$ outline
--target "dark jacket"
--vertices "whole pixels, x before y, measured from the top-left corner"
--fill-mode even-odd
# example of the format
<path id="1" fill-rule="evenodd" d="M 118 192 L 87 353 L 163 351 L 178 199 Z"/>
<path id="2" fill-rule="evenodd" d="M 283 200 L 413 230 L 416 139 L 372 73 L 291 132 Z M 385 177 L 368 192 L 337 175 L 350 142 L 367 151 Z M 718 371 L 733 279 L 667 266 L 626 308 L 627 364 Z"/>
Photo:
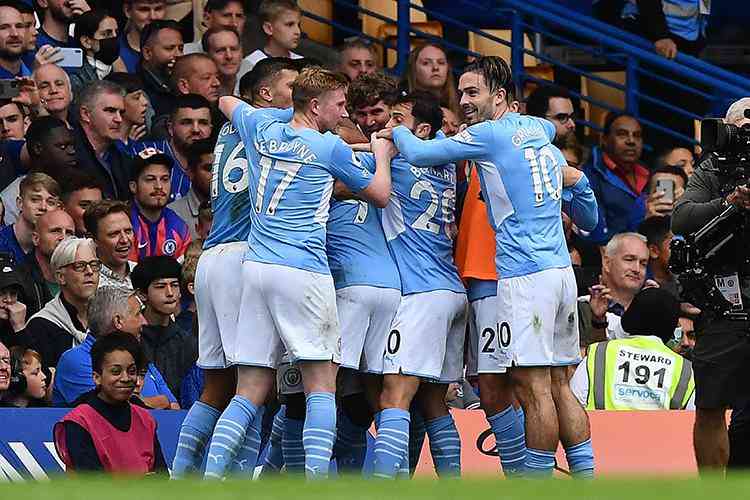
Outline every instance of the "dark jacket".
<path id="1" fill-rule="evenodd" d="M 175 92 L 170 88 L 169 83 L 164 81 L 158 76 L 149 70 L 140 66 L 138 73 L 143 82 L 143 89 L 148 96 L 150 103 L 154 110 L 155 116 L 166 115 L 170 114 L 173 109 L 175 101 Z"/>
<path id="2" fill-rule="evenodd" d="M 73 92 L 73 96 L 78 96 L 82 90 L 92 82 L 100 80 L 96 68 L 89 63 L 87 58 L 84 54 L 82 67 L 77 71 L 69 75 Z"/>
<path id="3" fill-rule="evenodd" d="M 592 151 L 591 158 L 582 169 L 588 179 L 597 200 L 598 208 L 598 224 L 586 239 L 592 242 L 602 245 L 606 244 L 612 236 L 618 233 L 636 231 L 645 214 L 645 193 L 637 194 L 619 177 L 604 164 L 603 153 L 599 147 L 594 147 Z"/>
<path id="4" fill-rule="evenodd" d="M 23 287 L 23 302 L 27 308 L 27 318 L 29 318 L 40 310 L 53 298 L 53 294 L 47 285 L 35 254 L 32 252 L 26 260 L 26 261 L 19 265 L 17 270 L 21 279 Z"/>
<path id="5" fill-rule="evenodd" d="M 191 333 L 184 331 L 174 322 L 165 327 L 153 325 L 144 326 L 142 330 L 142 337 L 141 342 L 148 360 L 154 363 L 163 376 L 172 393 L 179 399 L 183 378 L 193 366 L 197 359 L 197 340 Z"/>
<path id="6" fill-rule="evenodd" d="M 25 346 L 37 351 L 42 356 L 42 365 L 46 368 L 56 366 L 62 354 L 76 345 L 75 338 L 72 333 L 49 320 L 41 317 L 36 317 L 29 320 L 24 330 L 20 333 L 23 337 Z M 77 318 L 77 312 L 73 305 L 66 301 L 60 293 L 62 303 L 69 317 L 70 321 L 74 327 L 80 331 L 86 330 Z"/>
<path id="7" fill-rule="evenodd" d="M 108 148 L 105 155 L 105 161 L 99 159 L 82 128 L 76 127 L 74 131 L 77 158 L 79 168 L 97 177 L 104 188 L 104 197 L 126 201 L 130 198 L 129 185 L 132 174 L 132 164 L 133 160 L 119 150 L 114 142 Z"/>

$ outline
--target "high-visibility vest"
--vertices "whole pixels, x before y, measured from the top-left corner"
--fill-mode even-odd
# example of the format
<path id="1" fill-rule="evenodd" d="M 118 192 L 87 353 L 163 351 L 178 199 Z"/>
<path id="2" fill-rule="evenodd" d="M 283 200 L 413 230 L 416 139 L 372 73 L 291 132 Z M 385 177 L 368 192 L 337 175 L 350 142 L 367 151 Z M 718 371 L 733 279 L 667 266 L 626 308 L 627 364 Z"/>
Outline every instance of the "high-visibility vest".
<path id="1" fill-rule="evenodd" d="M 687 40 L 694 41 L 704 34 L 707 22 L 707 14 L 710 10 L 710 0 L 661 0 L 667 26 L 670 32 Z"/>
<path id="2" fill-rule="evenodd" d="M 596 343 L 590 346 L 587 359 L 587 367 L 589 386 L 587 409 L 612 410 L 649 410 L 684 409 L 689 401 L 695 389 L 692 364 L 687 360 L 664 345 L 660 338 L 649 336 L 634 336 L 627 338 Z"/>

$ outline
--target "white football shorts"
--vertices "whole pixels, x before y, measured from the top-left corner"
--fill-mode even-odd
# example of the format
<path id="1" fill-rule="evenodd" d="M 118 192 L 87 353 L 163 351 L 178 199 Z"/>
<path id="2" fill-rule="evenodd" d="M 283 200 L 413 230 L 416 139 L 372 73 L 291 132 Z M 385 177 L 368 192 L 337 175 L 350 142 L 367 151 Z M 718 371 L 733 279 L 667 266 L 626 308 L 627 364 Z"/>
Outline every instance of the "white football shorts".
<path id="1" fill-rule="evenodd" d="M 275 368 L 284 349 L 288 352 L 290 361 L 331 361 L 340 363 L 340 341 L 335 292 L 332 276 L 281 265 L 255 262 L 246 260 L 242 264 L 243 295 L 239 318 L 240 330 L 232 358 L 237 364 Z"/>
<path id="2" fill-rule="evenodd" d="M 497 306 L 498 310 L 498 328 L 497 337 L 502 346 L 506 344 L 513 356 L 514 364 L 520 366 L 565 366 L 580 363 L 580 355 L 577 304 L 577 285 L 572 267 L 549 269 L 528 275 L 498 280 Z"/>
<path id="3" fill-rule="evenodd" d="M 233 361 L 228 354 L 233 352 L 238 328 L 238 320 L 242 295 L 242 282 L 237 283 L 236 277 L 240 271 L 243 257 L 247 250 L 247 242 L 235 242 L 217 245 L 204 251 L 201 255 L 197 265 L 194 285 L 199 329 L 199 353 L 197 365 L 204 369 L 221 369 L 232 365 Z"/>
<path id="4" fill-rule="evenodd" d="M 341 335 L 342 367 L 380 374 L 383 369 L 383 356 L 391 325 L 397 311 L 401 298 L 400 290 L 370 286 L 350 286 L 336 291 L 336 299 Z"/>
<path id="5" fill-rule="evenodd" d="M 463 353 L 467 315 L 467 294 L 444 290 L 403 295 L 387 339 L 384 360 L 383 373 L 411 375 L 442 383 L 458 381 L 463 376 Z"/>

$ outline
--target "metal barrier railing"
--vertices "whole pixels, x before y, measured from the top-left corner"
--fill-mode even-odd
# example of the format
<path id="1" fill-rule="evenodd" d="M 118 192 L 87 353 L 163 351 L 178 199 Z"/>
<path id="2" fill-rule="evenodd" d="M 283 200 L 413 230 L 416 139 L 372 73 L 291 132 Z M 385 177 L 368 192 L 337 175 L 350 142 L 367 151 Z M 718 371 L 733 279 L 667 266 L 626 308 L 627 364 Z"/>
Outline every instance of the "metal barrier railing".
<path id="1" fill-rule="evenodd" d="M 577 98 L 594 106 L 613 112 L 626 112 L 635 116 L 645 125 L 681 141 L 695 143 L 694 138 L 668 128 L 642 116 L 641 105 L 655 106 L 688 120 L 697 120 L 703 116 L 640 90 L 642 78 L 646 77 L 710 103 L 714 111 L 724 108 L 731 100 L 750 95 L 750 80 L 697 59 L 680 53 L 673 61 L 655 54 L 650 42 L 638 36 L 618 29 L 547 0 L 499 0 L 491 13 L 509 18 L 511 37 L 508 41 L 447 15 L 427 9 L 408 0 L 382 0 L 397 2 L 397 19 L 392 19 L 362 7 L 350 0 L 332 0 L 334 4 L 397 25 L 396 43 L 378 39 L 308 12 L 302 12 L 305 16 L 328 24 L 346 33 L 357 34 L 383 46 L 397 50 L 397 63 L 392 70 L 399 76 L 405 71 L 412 36 L 438 41 L 449 50 L 471 56 L 479 55 L 468 49 L 416 29 L 410 22 L 411 8 L 425 13 L 432 19 L 506 46 L 510 48 L 510 63 L 516 86 L 521 89 L 525 82 L 546 83 L 529 72 L 523 65 L 524 55 L 529 55 L 544 63 L 624 93 L 625 107 L 620 108 L 574 90 L 572 94 Z M 574 48 L 604 60 L 610 65 L 620 68 L 627 75 L 625 85 L 598 75 L 594 72 L 552 57 L 537 47 L 530 49 L 524 48 L 524 34 L 539 36 L 548 41 Z M 457 4 L 470 9 L 487 9 L 473 0 L 456 0 Z M 600 125 L 582 120 L 577 121 L 584 126 L 600 130 Z"/>

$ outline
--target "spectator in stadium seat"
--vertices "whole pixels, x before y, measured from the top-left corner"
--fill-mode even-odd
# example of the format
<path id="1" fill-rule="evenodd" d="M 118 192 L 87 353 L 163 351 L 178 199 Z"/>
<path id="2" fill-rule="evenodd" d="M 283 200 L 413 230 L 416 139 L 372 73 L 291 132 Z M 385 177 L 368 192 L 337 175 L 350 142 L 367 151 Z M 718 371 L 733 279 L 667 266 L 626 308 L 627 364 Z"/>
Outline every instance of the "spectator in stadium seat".
<path id="1" fill-rule="evenodd" d="M 75 145 L 72 132 L 68 128 L 64 121 L 51 116 L 43 116 L 35 119 L 31 124 L 26 132 L 26 142 L 30 165 L 29 172 L 45 173 L 59 183 L 77 165 Z M 3 220 L 7 226 L 17 221 L 20 208 L 17 203 L 20 192 L 20 184 L 27 175 L 20 175 L 0 193 L 0 197 L 5 209 Z"/>
<path id="2" fill-rule="evenodd" d="M 83 63 L 82 67 L 71 75 L 71 84 L 75 96 L 90 82 L 104 79 L 112 71 L 113 65 L 119 56 L 118 33 L 117 21 L 104 10 L 96 9 L 87 12 L 76 18 L 74 33 L 74 41 L 84 52 Z"/>
<path id="3" fill-rule="evenodd" d="M 170 193 L 170 171 L 172 167 L 172 160 L 162 153 L 152 150 L 144 150 L 136 160 L 133 178 L 130 183 L 130 189 L 134 198 L 131 209 L 131 223 L 134 229 L 136 245 L 131 249 L 130 260 L 136 262 L 150 256 L 168 256 L 181 260 L 191 238 L 188 226 L 176 213 L 167 207 Z"/>
<path id="4" fill-rule="evenodd" d="M 171 180 L 169 196 L 169 202 L 186 195 L 190 188 L 190 181 L 188 173 L 189 146 L 196 141 L 210 137 L 214 129 L 210 103 L 200 95 L 192 94 L 186 94 L 177 97 L 173 108 L 166 123 L 167 133 L 167 139 L 135 142 L 128 148 L 131 154 L 136 156 L 146 150 L 156 150 L 161 152 L 171 159 Z"/>
<path id="5" fill-rule="evenodd" d="M 15 343 L 14 337 L 18 332 L 22 331 L 25 326 L 27 317 L 27 308 L 23 301 L 24 287 L 18 272 L 12 264 L 5 259 L 0 259 L 0 342 L 7 345 L 13 346 Z"/>
<path id="6" fill-rule="evenodd" d="M 68 177 L 63 180 L 61 199 L 63 208 L 73 219 L 75 226 L 75 232 L 77 237 L 86 237 L 86 230 L 83 218 L 86 209 L 92 204 L 102 200 L 102 189 L 97 179 L 87 173 L 75 171 L 70 172 Z"/>
<path id="7" fill-rule="evenodd" d="M 197 340 L 190 331 L 183 331 L 172 318 L 180 312 L 181 299 L 180 284 L 181 266 L 175 259 L 165 256 L 145 257 L 133 270 L 131 277 L 133 285 L 146 305 L 144 313 L 147 323 L 142 330 L 142 343 L 147 356 L 160 371 L 173 394 L 179 398 L 182 379 L 197 361 Z"/>
<path id="8" fill-rule="evenodd" d="M 86 210 L 83 217 L 86 230 L 94 240 L 97 246 L 97 254 L 102 263 L 100 274 L 99 287 L 121 287 L 132 291 L 132 284 L 130 279 L 131 265 L 128 259 L 134 244 L 134 235 L 128 206 L 124 202 L 109 200 L 104 200 L 92 204 Z"/>
<path id="9" fill-rule="evenodd" d="M 202 96 L 211 103 L 215 105 L 220 95 L 221 83 L 219 79 L 219 72 L 216 64 L 211 57 L 203 53 L 196 53 L 179 57 L 175 62 L 171 77 L 172 86 L 180 95 L 191 94 L 196 94 Z"/>
<path id="10" fill-rule="evenodd" d="M 362 38 L 357 37 L 345 40 L 336 50 L 339 55 L 339 61 L 338 70 L 346 75 L 353 81 L 363 74 L 368 74 L 375 73 L 379 68 L 376 59 L 376 52 L 373 44 Z"/>
<path id="11" fill-rule="evenodd" d="M 672 274 L 669 268 L 669 261 L 671 254 L 671 250 L 670 245 L 674 236 L 670 227 L 671 221 L 669 216 L 653 216 L 645 219 L 641 224 L 638 232 L 646 237 L 649 251 L 649 263 L 647 271 L 650 278 L 657 282 L 661 288 L 668 291 L 677 298 L 679 298 L 679 291 L 676 276 Z"/>
<path id="12" fill-rule="evenodd" d="M 210 199 L 210 187 L 212 175 L 213 154 L 215 141 L 209 138 L 195 141 L 189 148 L 188 165 L 187 173 L 191 186 L 186 196 L 181 197 L 168 205 L 182 220 L 186 222 L 190 230 L 191 237 L 194 241 L 199 238 L 197 231 L 199 210 L 201 203 L 206 202 Z"/>
<path id="13" fill-rule="evenodd" d="M 671 215 L 675 204 L 683 195 L 688 181 L 688 177 L 682 169 L 676 166 L 663 166 L 656 169 L 652 174 L 649 182 L 648 197 L 646 201 L 646 218 L 658 216 L 667 216 Z M 665 200 L 665 193 L 656 188 L 658 183 L 663 181 L 671 181 L 673 185 L 673 201 Z"/>
<path id="14" fill-rule="evenodd" d="M 122 126 L 119 139 L 127 148 L 131 141 L 135 141 L 145 139 L 149 132 L 146 120 L 149 104 L 148 98 L 146 94 L 143 90 L 143 83 L 139 76 L 135 74 L 120 72 L 112 72 L 104 80 L 109 81 L 121 86 L 125 90 L 125 95 L 124 99 L 125 109 L 122 115 Z"/>
<path id="15" fill-rule="evenodd" d="M 33 74 L 33 78 L 39 91 L 41 103 L 49 114 L 65 122 L 70 126 L 71 122 L 70 110 L 72 99 L 72 87 L 70 78 L 65 71 L 55 64 L 44 64 L 36 68 Z"/>
<path id="16" fill-rule="evenodd" d="M 683 170 L 688 178 L 691 177 L 695 169 L 695 159 L 693 153 L 688 149 L 684 147 L 673 147 L 665 150 L 658 156 L 655 163 L 655 167 L 659 168 L 663 166 L 676 166 Z"/>
<path id="17" fill-rule="evenodd" d="M 170 85 L 170 76 L 176 60 L 183 52 L 183 42 L 179 24 L 173 21 L 165 20 L 159 20 L 146 25 L 141 37 L 141 61 L 138 74 L 142 78 L 144 89 L 157 116 L 167 114 L 172 110 L 173 102 L 173 90 Z"/>
<path id="18" fill-rule="evenodd" d="M 22 58 L 25 49 L 24 44 L 26 29 L 25 23 L 21 13 L 11 2 L 5 2 L 0 5 L 0 24 L 4 27 L 0 32 L 0 78 L 5 79 L 11 79 L 22 76 L 31 76 L 31 70 L 23 63 Z"/>
<path id="19" fill-rule="evenodd" d="M 82 344 L 66 351 L 60 358 L 57 367 L 55 384 L 52 397 L 53 404 L 57 406 L 69 406 L 87 392 L 95 388 L 92 376 L 91 349 L 96 339 L 117 332 L 129 333 L 140 342 L 142 327 L 147 323 L 142 313 L 145 307 L 135 291 L 117 287 L 104 286 L 98 289 L 89 302 L 88 310 L 89 328 L 86 338 Z M 177 401 L 167 386 L 161 374 L 153 364 L 149 362 L 145 370 L 143 385 L 139 394 L 142 401 L 149 407 L 163 409 L 178 409 Z"/>
<path id="20" fill-rule="evenodd" d="M 150 413 L 140 406 L 130 403 L 141 370 L 145 369 L 146 361 L 143 351 L 132 335 L 118 332 L 98 339 L 91 348 L 91 358 L 96 389 L 80 404 L 55 425 L 53 432 L 56 449 L 70 474 L 76 471 L 101 471 L 118 474 L 143 475 L 159 471 L 166 471 L 166 467 L 156 431 L 156 423 Z"/>
<path id="21" fill-rule="evenodd" d="M 74 235 L 74 224 L 72 218 L 64 210 L 52 210 L 40 216 L 32 233 L 33 251 L 25 262 L 18 267 L 18 271 L 24 278 L 24 287 L 28 310 L 28 318 L 38 312 L 59 293 L 60 287 L 52 270 L 50 259 L 58 244 L 64 239 Z"/>
<path id="22" fill-rule="evenodd" d="M 529 96 L 526 101 L 526 114 L 547 119 L 555 125 L 556 133 L 555 139 L 553 143 L 560 148 L 564 145 L 570 136 L 574 136 L 576 127 L 575 121 L 576 115 L 571 97 L 568 91 L 558 86 L 544 85 L 536 88 Z"/>
<path id="23" fill-rule="evenodd" d="M 256 50 L 244 58 L 239 73 L 240 77 L 252 70 L 257 62 L 268 57 L 285 57 L 299 60 L 302 56 L 292 51 L 298 47 L 301 37 L 301 21 L 302 17 L 301 10 L 295 0 L 263 0 L 258 7 L 258 16 L 262 30 L 266 38 L 264 46 Z"/>
<path id="24" fill-rule="evenodd" d="M 119 55 L 123 67 L 116 67 L 116 71 L 131 73 L 137 73 L 141 54 L 141 39 L 143 31 L 147 25 L 154 21 L 163 19 L 165 15 L 166 0 L 123 0 L 122 5 L 127 22 L 119 38 Z"/>
<path id="25" fill-rule="evenodd" d="M 52 253 L 51 268 L 60 287 L 60 293 L 29 320 L 23 333 L 29 337 L 29 346 L 41 354 L 46 367 L 56 366 L 60 357 L 66 350 L 83 342 L 86 336 L 87 324 L 87 302 L 97 289 L 101 262 L 96 258 L 95 245 L 92 240 L 72 237 L 61 241 Z"/>
<path id="26" fill-rule="evenodd" d="M 646 288 L 635 296 L 631 305 L 622 317 L 622 328 L 628 337 L 591 344 L 588 355 L 579 365 L 570 383 L 573 391 L 580 402 L 590 410 L 665 410 L 694 409 L 695 390 L 691 362 L 667 346 L 672 343 L 680 314 L 679 301 L 667 291 L 657 288 Z M 633 362 L 623 368 L 622 362 L 639 358 L 651 360 L 649 372 L 628 372 L 641 366 Z M 626 396 L 628 389 L 634 389 L 641 393 L 630 393 Z M 647 391 L 649 396 L 640 396 Z"/>
<path id="27" fill-rule="evenodd" d="M 43 54 L 37 60 L 37 49 L 36 42 L 38 35 L 38 30 L 36 26 L 36 20 L 35 13 L 32 2 L 25 3 L 20 1 L 17 6 L 22 16 L 25 27 L 24 45 L 22 59 L 27 68 L 32 69 L 37 65 L 48 62 Z M 47 50 L 53 50 L 50 46 Z"/>
<path id="28" fill-rule="evenodd" d="M 428 42 L 413 49 L 409 56 L 408 65 L 402 86 L 408 91 L 423 90 L 430 92 L 440 100 L 441 105 L 450 109 L 458 116 L 462 116 L 458 100 L 455 80 L 452 73 L 452 69 L 444 49 L 436 43 Z"/>
<path id="29" fill-rule="evenodd" d="M 74 18 L 90 10 L 90 7 L 85 0 L 36 0 L 41 12 L 40 18 L 43 19 L 37 38 L 37 47 L 41 48 L 42 46 L 47 45 L 54 47 L 75 47 L 74 42 L 69 38 L 70 28 Z"/>
<path id="30" fill-rule="evenodd" d="M 79 104 L 80 126 L 75 129 L 76 153 L 79 168 L 90 173 L 100 180 L 105 198 L 128 199 L 128 182 L 131 174 L 132 160 L 119 150 L 115 142 L 121 136 L 122 124 L 122 115 L 124 111 L 124 90 L 120 86 L 108 81 L 98 81 L 90 83 L 78 97 Z"/>
<path id="31" fill-rule="evenodd" d="M 207 0 L 206 4 L 203 11 L 203 24 L 206 28 L 204 35 L 210 31 L 228 30 L 233 31 L 238 34 L 238 39 L 240 39 L 245 26 L 245 9 L 242 0 Z M 203 52 L 208 53 L 205 42 L 205 38 L 193 42 L 185 44 L 184 53 L 187 54 Z M 240 41 L 239 46 L 240 61 L 242 58 L 242 48 Z"/>
<path id="32" fill-rule="evenodd" d="M 43 407 L 49 405 L 46 399 L 48 387 L 46 374 L 42 368 L 42 360 L 39 353 L 31 349 L 25 349 L 19 346 L 11 349 L 11 356 L 15 358 L 14 363 L 21 368 L 21 374 L 25 383 L 20 384 L 16 391 L 12 391 L 3 399 L 3 406 L 19 408 L 34 407 Z"/>
<path id="33" fill-rule="evenodd" d="M 600 245 L 605 245 L 613 235 L 624 232 L 635 231 L 645 215 L 645 189 L 648 184 L 650 174 L 648 168 L 641 163 L 643 144 L 641 126 L 637 120 L 631 116 L 611 113 L 605 121 L 601 145 L 592 149 L 591 157 L 583 169 L 596 196 L 599 210 L 599 221 L 597 227 L 586 239 Z"/>
<path id="34" fill-rule="evenodd" d="M 58 183 L 49 176 L 43 173 L 34 173 L 26 176 L 20 183 L 17 204 L 19 216 L 16 222 L 0 229 L 0 252 L 12 253 L 17 263 L 23 263 L 27 258 L 33 247 L 32 233 L 38 218 L 49 210 L 60 208 L 60 188 Z"/>
<path id="35" fill-rule="evenodd" d="M 202 252 L 203 240 L 194 240 L 188 249 L 182 268 L 180 281 L 183 309 L 174 320 L 183 332 L 189 332 L 194 339 L 198 339 L 198 325 L 196 317 L 195 288 L 194 283 L 198 260 Z M 203 390 L 204 384 L 204 377 L 203 370 L 194 364 L 183 377 L 180 392 L 180 407 L 185 408 L 190 408 L 194 402 L 198 400 Z"/>
<path id="36" fill-rule="evenodd" d="M 220 83 L 220 87 L 219 91 L 220 95 L 239 95 L 239 80 L 238 75 L 242 58 L 242 49 L 240 36 L 236 30 L 225 28 L 217 28 L 208 31 L 204 34 L 202 40 L 204 52 L 211 57 L 218 69 Z"/>
<path id="37" fill-rule="evenodd" d="M 347 109 L 351 118 L 368 142 L 371 134 L 384 128 L 390 119 L 390 104 L 398 90 L 397 82 L 383 73 L 362 74 L 348 86 L 347 93 Z"/>
<path id="38" fill-rule="evenodd" d="M 2 100 L 0 103 L 0 140 L 23 140 L 25 135 L 26 128 L 30 123 L 30 119 L 18 103 L 12 101 Z"/>
<path id="39" fill-rule="evenodd" d="M 646 237 L 637 233 L 620 233 L 611 238 L 604 250 L 601 283 L 590 287 L 590 295 L 579 300 L 580 324 L 580 341 L 582 346 L 609 339 L 621 338 L 625 335 L 620 325 L 620 318 L 630 305 L 636 294 L 643 288 L 646 278 L 646 271 L 649 261 L 649 252 Z"/>

